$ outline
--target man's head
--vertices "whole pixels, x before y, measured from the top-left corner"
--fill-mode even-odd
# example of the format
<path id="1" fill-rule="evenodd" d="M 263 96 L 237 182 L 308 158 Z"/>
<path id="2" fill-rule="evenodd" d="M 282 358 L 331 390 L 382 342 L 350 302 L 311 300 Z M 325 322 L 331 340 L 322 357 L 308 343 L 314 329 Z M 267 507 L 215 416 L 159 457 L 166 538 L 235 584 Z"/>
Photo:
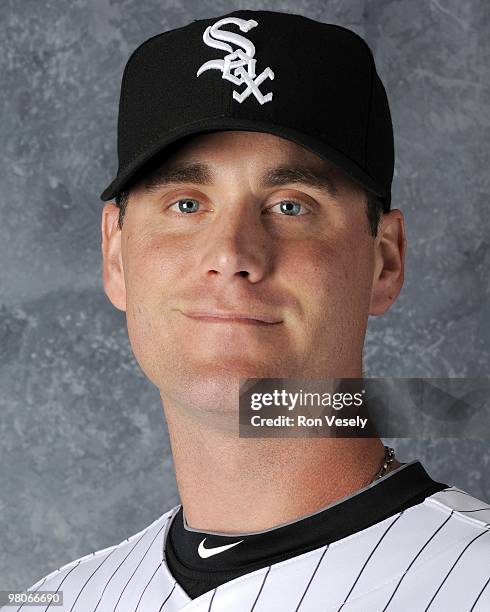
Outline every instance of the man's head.
<path id="1" fill-rule="evenodd" d="M 148 168 L 131 190 L 121 229 L 119 208 L 111 202 L 104 207 L 102 222 L 105 291 L 115 306 L 126 312 L 130 341 L 140 366 L 168 402 L 197 407 L 205 414 L 225 411 L 236 404 L 236 385 L 239 378 L 266 377 L 312 378 L 360 376 L 362 365 L 362 350 L 368 314 L 382 314 L 391 304 L 402 287 L 404 239 L 402 214 L 396 210 L 382 214 L 374 237 L 366 210 L 366 192 L 338 168 L 293 142 L 270 134 L 244 131 L 222 131 L 188 138 Z M 211 321 L 192 317 L 215 314 L 253 317 L 261 322 Z"/>
<path id="2" fill-rule="evenodd" d="M 362 374 L 362 350 L 368 314 L 379 315 L 391 305 L 402 285 L 405 242 L 402 213 L 390 210 L 394 158 L 392 126 L 386 94 L 368 45 L 350 30 L 296 15 L 266 11 L 236 11 L 222 17 L 198 21 L 147 40 L 130 56 L 122 80 L 118 126 L 118 174 L 100 197 L 106 201 L 117 198 L 117 204 L 106 204 L 102 221 L 105 291 L 116 307 L 126 311 L 129 336 L 138 361 L 167 403 L 205 415 L 236 411 L 237 379 L 257 377 L 354 377 Z M 232 314 L 237 320 L 215 320 Z"/>

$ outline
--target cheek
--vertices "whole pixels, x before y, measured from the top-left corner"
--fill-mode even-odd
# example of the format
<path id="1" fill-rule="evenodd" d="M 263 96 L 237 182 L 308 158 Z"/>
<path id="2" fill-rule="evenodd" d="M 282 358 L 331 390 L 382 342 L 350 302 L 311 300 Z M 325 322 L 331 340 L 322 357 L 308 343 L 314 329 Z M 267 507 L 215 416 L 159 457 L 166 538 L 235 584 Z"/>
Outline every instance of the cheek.
<path id="1" fill-rule="evenodd" d="M 134 240 L 129 236 L 125 246 L 124 265 L 124 272 L 126 287 L 126 318 L 129 338 L 137 360 L 151 378 L 153 354 L 159 343 L 157 339 L 157 334 L 167 335 L 165 328 L 167 318 L 165 310 L 165 304 L 182 275 L 182 271 L 185 266 L 181 248 L 169 249 L 169 241 L 158 240 L 149 236 L 142 236 Z"/>
<path id="2" fill-rule="evenodd" d="M 124 267 L 128 301 L 134 304 L 138 302 L 149 305 L 154 300 L 162 303 L 165 297 L 165 292 L 173 286 L 174 279 L 181 275 L 185 260 L 182 255 L 182 247 L 172 248 L 172 242 L 159 236 L 146 235 L 142 234 L 137 239 L 133 239 L 131 235 L 127 237 L 124 254 Z"/>
<path id="3" fill-rule="evenodd" d="M 291 275 L 292 284 L 297 288 L 297 294 L 302 296 L 304 309 L 309 312 L 313 319 L 337 318 L 342 315 L 353 317 L 355 313 L 368 308 L 372 278 L 373 252 L 371 241 L 365 237 L 347 238 L 333 237 L 329 240 L 310 240 L 301 245 L 295 255 L 294 259 L 289 268 L 294 271 Z"/>

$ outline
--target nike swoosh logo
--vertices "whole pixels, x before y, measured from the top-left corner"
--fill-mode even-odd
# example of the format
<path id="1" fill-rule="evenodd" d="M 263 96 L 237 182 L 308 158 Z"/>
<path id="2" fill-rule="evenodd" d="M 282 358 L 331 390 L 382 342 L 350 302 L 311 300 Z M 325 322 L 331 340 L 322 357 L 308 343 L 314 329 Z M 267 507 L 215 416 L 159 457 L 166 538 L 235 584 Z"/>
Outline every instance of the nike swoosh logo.
<path id="1" fill-rule="evenodd" d="M 199 545 L 198 549 L 198 553 L 201 558 L 208 558 L 215 555 L 223 552 L 235 546 L 243 541 L 243 540 L 230 544 L 212 548 L 205 548 L 204 543 L 206 539 L 205 537 Z"/>

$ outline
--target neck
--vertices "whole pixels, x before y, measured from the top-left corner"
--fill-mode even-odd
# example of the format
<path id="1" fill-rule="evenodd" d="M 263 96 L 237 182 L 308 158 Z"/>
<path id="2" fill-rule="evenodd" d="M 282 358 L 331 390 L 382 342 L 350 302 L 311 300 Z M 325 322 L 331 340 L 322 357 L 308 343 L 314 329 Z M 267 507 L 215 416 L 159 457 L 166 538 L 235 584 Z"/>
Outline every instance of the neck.
<path id="1" fill-rule="evenodd" d="M 230 534 L 259 531 L 298 519 L 357 491 L 370 483 L 383 464 L 384 448 L 380 438 L 239 438 L 237 433 L 205 428 L 202 421 L 193 419 L 191 414 L 176 410 L 164 401 L 164 408 L 168 426 L 179 493 L 188 525 L 196 529 Z M 391 469 L 401 466 L 398 462 L 392 462 Z"/>

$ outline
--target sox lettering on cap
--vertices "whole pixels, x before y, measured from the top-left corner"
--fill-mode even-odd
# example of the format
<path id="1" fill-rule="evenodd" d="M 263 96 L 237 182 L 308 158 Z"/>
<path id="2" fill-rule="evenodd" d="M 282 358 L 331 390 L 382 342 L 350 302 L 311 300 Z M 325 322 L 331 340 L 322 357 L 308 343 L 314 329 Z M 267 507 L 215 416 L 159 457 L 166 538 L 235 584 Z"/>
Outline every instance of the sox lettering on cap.
<path id="1" fill-rule="evenodd" d="M 240 93 L 234 88 L 232 97 L 240 103 L 252 93 L 261 104 L 271 101 L 273 96 L 271 92 L 264 94 L 260 91 L 259 87 L 266 78 L 274 79 L 274 74 L 270 67 L 266 68 L 256 77 L 256 70 L 255 47 L 252 42 L 240 35 L 219 28 L 228 24 L 236 24 L 242 32 L 246 32 L 259 24 L 253 20 L 245 20 L 238 18 L 228 17 L 218 21 L 211 26 L 207 27 L 204 33 L 203 40 L 208 46 L 218 49 L 223 49 L 229 53 L 222 59 L 210 60 L 202 65 L 197 72 L 197 76 L 210 69 L 217 69 L 222 71 L 222 79 L 226 79 L 238 86 L 245 84 L 245 89 Z M 235 51 L 227 42 L 240 47 Z"/>
<path id="2" fill-rule="evenodd" d="M 126 187 L 139 169 L 154 156 L 183 137 L 221 130 L 241 130 L 267 132 L 290 140 L 339 166 L 364 188 L 383 198 L 385 210 L 390 208 L 394 161 L 393 130 L 385 89 L 377 73 L 371 51 L 360 36 L 341 26 L 326 24 L 298 15 L 269 11 L 253 11 L 245 10 L 210 19 L 195 21 L 186 26 L 159 34 L 142 43 L 131 55 L 124 70 L 119 106 L 118 131 L 118 151 L 119 165 L 117 175 L 100 196 L 105 201 L 112 199 Z"/>

